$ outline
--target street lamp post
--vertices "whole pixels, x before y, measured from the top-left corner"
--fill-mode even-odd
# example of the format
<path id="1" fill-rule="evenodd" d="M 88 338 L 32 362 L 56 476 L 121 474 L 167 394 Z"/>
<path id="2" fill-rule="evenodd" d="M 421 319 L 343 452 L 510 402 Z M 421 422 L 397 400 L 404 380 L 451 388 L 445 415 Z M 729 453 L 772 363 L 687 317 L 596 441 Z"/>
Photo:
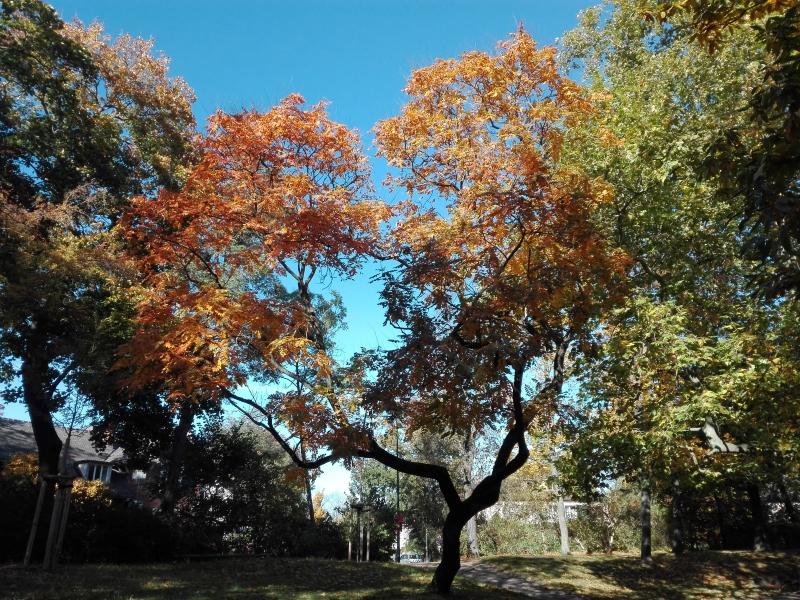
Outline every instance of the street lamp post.
<path id="1" fill-rule="evenodd" d="M 357 518 L 356 531 L 357 529 L 358 541 L 356 547 L 356 562 L 361 562 L 363 556 L 362 551 L 363 547 L 362 542 L 363 538 L 362 513 L 365 508 L 365 504 L 360 502 L 351 503 L 351 508 L 356 512 Z"/>
<path id="2" fill-rule="evenodd" d="M 370 551 L 369 547 L 370 539 L 370 524 L 366 520 L 366 515 L 364 515 L 364 520 L 362 520 L 362 513 L 368 512 L 371 508 L 368 504 L 361 502 L 355 502 L 350 505 L 352 510 L 356 511 L 357 517 L 357 523 L 356 528 L 358 532 L 357 554 L 356 561 L 360 562 L 363 560 L 370 561 Z M 366 525 L 366 548 L 364 548 L 364 528 Z"/>

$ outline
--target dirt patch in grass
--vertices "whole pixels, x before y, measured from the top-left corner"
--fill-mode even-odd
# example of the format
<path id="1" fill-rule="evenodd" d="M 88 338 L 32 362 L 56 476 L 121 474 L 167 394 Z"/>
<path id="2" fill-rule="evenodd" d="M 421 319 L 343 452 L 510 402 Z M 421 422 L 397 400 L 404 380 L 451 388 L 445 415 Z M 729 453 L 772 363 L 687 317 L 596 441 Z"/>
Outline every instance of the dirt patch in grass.
<path id="1" fill-rule="evenodd" d="M 638 600 L 665 599 L 673 600 L 694 599 L 725 599 L 762 600 L 784 592 L 800 590 L 800 555 L 793 553 L 709 552 L 689 552 L 679 557 L 666 553 L 655 554 L 652 566 L 643 566 L 636 555 L 588 555 L 526 557 L 508 556 L 490 558 L 486 561 L 499 569 L 510 572 L 550 588 L 566 590 L 594 599 L 624 598 Z"/>

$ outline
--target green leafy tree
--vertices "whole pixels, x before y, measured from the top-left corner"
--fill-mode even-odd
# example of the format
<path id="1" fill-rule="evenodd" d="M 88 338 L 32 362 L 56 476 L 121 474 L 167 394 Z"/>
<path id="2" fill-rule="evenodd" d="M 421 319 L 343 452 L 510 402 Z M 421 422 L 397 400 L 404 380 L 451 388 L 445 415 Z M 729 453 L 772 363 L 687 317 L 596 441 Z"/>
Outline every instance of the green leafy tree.
<path id="1" fill-rule="evenodd" d="M 720 199 L 724 202 L 733 197 L 744 198 L 741 224 L 746 254 L 762 261 L 758 274 L 762 291 L 771 296 L 797 292 L 800 287 L 800 145 L 800 7 L 792 0 L 750 0 L 746 2 L 682 0 L 663 4 L 658 12 L 658 17 L 691 32 L 692 36 L 711 53 L 720 53 L 736 44 L 741 30 L 748 30 L 755 36 L 760 52 L 756 62 L 759 79 L 748 86 L 739 108 L 747 117 L 744 121 L 738 116 L 720 121 L 720 133 L 708 148 L 707 175 L 711 180 L 721 180 Z"/>
<path id="2" fill-rule="evenodd" d="M 776 443 L 767 424 L 781 411 L 782 393 L 762 393 L 760 407 L 741 411 L 748 391 L 735 384 L 716 394 L 719 381 L 736 382 L 740 368 L 730 351 L 744 344 L 759 346 L 748 369 L 769 353 L 767 337 L 759 336 L 755 345 L 747 332 L 768 331 L 782 321 L 771 305 L 753 302 L 746 292 L 752 265 L 741 253 L 740 217 L 745 209 L 743 197 L 721 194 L 725 181 L 706 177 L 707 151 L 718 139 L 721 121 L 746 126 L 749 117 L 738 109 L 759 77 L 758 63 L 763 52 L 753 31 L 731 31 L 735 41 L 710 54 L 685 31 L 641 19 L 641 3 L 622 0 L 584 13 L 579 28 L 565 36 L 565 60 L 583 68 L 584 75 L 607 99 L 607 109 L 597 120 L 609 133 L 612 143 L 576 145 L 566 151 L 588 171 L 605 177 L 615 189 L 615 198 L 601 217 L 607 231 L 631 256 L 632 293 L 625 306 L 603 325 L 606 344 L 583 376 L 584 420 L 575 430 L 571 457 L 580 461 L 584 490 L 596 490 L 604 477 L 621 476 L 640 481 L 642 496 L 642 558 L 649 557 L 649 503 L 651 488 L 672 498 L 675 549 L 681 549 L 684 488 L 715 472 L 721 475 L 734 463 L 747 471 L 751 456 L 722 457 L 713 437 L 739 441 L 759 428 Z M 790 427 L 779 445 L 794 443 Z M 702 424 L 712 420 L 714 434 Z M 760 377 L 765 374 L 763 365 L 755 368 Z M 744 478 L 753 484 L 756 471 Z"/>
<path id="3" fill-rule="evenodd" d="M 208 425 L 190 438 L 177 491 L 174 519 L 183 533 L 182 545 L 187 552 L 242 553 L 264 553 L 274 556 L 309 556 L 342 557 L 343 543 L 338 530 L 327 517 L 314 524 L 307 517 L 303 479 L 298 478 L 283 450 L 266 432 L 246 422 L 223 423 L 221 419 L 211 419 Z"/>
<path id="4" fill-rule="evenodd" d="M 167 77 L 167 59 L 152 55 L 152 43 L 126 36 L 112 42 L 96 24 L 86 29 L 79 24 L 65 25 L 51 7 L 38 0 L 4 0 L 0 6 L 0 143 L 3 147 L 0 168 L 0 354 L 10 378 L 4 381 L 5 400 L 23 399 L 30 413 L 43 472 L 55 473 L 61 445 L 52 423 L 52 414 L 62 400 L 62 384 L 86 385 L 88 379 L 104 375 L 114 348 L 126 336 L 125 323 L 136 295 L 125 291 L 125 276 L 110 284 L 108 274 L 115 261 L 113 248 L 102 243 L 108 225 L 114 222 L 132 194 L 145 192 L 156 185 L 177 185 L 181 177 L 180 164 L 193 134 L 192 93 L 183 81 Z"/>

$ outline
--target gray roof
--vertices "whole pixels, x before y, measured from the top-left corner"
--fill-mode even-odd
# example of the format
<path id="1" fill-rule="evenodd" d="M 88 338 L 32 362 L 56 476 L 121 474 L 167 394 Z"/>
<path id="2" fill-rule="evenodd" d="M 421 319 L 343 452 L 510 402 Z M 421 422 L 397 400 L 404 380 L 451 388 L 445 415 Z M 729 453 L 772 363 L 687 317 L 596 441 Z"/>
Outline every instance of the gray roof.
<path id="1" fill-rule="evenodd" d="M 0 460 L 4 461 L 14 454 L 25 453 L 37 453 L 37 447 L 30 422 L 5 418 L 0 418 Z M 72 432 L 68 456 L 68 460 L 74 463 L 87 461 L 109 463 L 115 463 L 125 461 L 125 456 L 120 448 L 108 447 L 102 452 L 97 451 L 92 445 L 89 436 L 91 430 L 76 430 Z M 55 427 L 62 442 L 66 440 L 67 430 L 61 427 Z"/>

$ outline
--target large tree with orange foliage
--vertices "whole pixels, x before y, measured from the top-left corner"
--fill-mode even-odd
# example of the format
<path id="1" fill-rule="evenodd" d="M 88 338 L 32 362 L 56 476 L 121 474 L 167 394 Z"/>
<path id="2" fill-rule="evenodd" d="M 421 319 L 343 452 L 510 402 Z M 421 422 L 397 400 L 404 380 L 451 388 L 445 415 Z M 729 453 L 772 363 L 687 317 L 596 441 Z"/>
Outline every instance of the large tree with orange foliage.
<path id="1" fill-rule="evenodd" d="M 335 390 L 336 367 L 329 332 L 338 320 L 338 296 L 315 294 L 311 286 L 328 278 L 344 278 L 355 274 L 366 257 L 377 252 L 381 226 L 391 213 L 386 205 L 373 199 L 369 170 L 356 133 L 329 119 L 322 104 L 304 109 L 302 98 L 294 94 L 267 112 L 218 113 L 210 118 L 207 135 L 199 145 L 200 158 L 180 192 L 162 191 L 156 199 L 141 197 L 121 225 L 147 289 L 139 311 L 139 332 L 124 349 L 120 364 L 131 370 L 130 385 L 135 388 L 166 380 L 175 399 L 199 397 L 243 403 L 275 422 L 284 424 L 302 447 L 297 449 L 304 459 L 312 460 L 320 448 L 346 446 L 341 437 L 348 407 Z M 263 383 L 264 394 L 246 394 L 249 382 Z"/>
<path id="2" fill-rule="evenodd" d="M 473 51 L 456 60 L 443 60 L 413 73 L 406 90 L 411 99 L 398 116 L 377 125 L 378 149 L 398 171 L 392 182 L 406 189 L 416 201 L 394 233 L 398 267 L 385 271 L 383 295 L 389 320 L 400 330 L 400 346 L 387 354 L 369 398 L 388 413 L 398 415 L 408 428 L 450 432 L 482 431 L 496 427 L 505 432 L 490 474 L 476 485 L 470 495 L 461 499 L 447 472 L 434 472 L 449 508 L 443 531 L 443 558 L 431 583 L 438 592 L 446 594 L 459 567 L 460 532 L 470 517 L 497 501 L 502 482 L 524 464 L 529 455 L 525 434 L 530 426 L 547 428 L 558 415 L 561 388 L 575 356 L 591 350 L 598 317 L 619 298 L 626 257 L 609 246 L 592 224 L 594 208 L 612 196 L 604 181 L 590 179 L 560 161 L 560 151 L 575 123 L 592 116 L 594 98 L 558 72 L 553 48 L 537 48 L 531 37 L 521 29 L 493 55 Z"/>
<path id="3" fill-rule="evenodd" d="M 147 298 L 141 307 L 140 330 L 122 362 L 134 369 L 133 387 L 166 378 L 178 398 L 198 394 L 229 400 L 273 434 L 299 467 L 314 468 L 338 459 L 371 458 L 402 472 L 436 480 L 447 503 L 443 558 L 431 586 L 446 595 L 458 570 L 460 532 L 470 517 L 497 501 L 502 481 L 523 465 L 528 455 L 526 429 L 553 423 L 571 357 L 591 349 L 598 318 L 616 299 L 626 259 L 603 240 L 591 222 L 594 208 L 612 195 L 608 186 L 560 163 L 560 150 L 574 123 L 593 114 L 593 97 L 557 72 L 553 48 L 539 49 L 523 30 L 490 54 L 474 52 L 415 71 L 407 88 L 410 100 L 399 116 L 380 123 L 376 128 L 379 151 L 398 171 L 393 183 L 408 190 L 410 200 L 397 208 L 397 222 L 384 239 L 381 229 L 393 212 L 372 198 L 366 166 L 354 133 L 328 119 L 321 106 L 304 109 L 296 95 L 266 113 L 216 114 L 201 148 L 202 158 L 180 192 L 163 192 L 157 200 L 141 199 L 124 224 L 123 230 L 147 279 Z M 324 271 L 333 278 L 351 275 L 368 255 L 387 259 L 381 276 L 388 321 L 400 332 L 396 349 L 357 356 L 346 369 L 336 365 L 330 348 L 331 301 L 312 292 L 311 285 Z M 380 445 L 390 421 L 410 431 L 423 429 L 441 435 L 501 427 L 505 433 L 491 473 L 463 499 L 445 467 L 403 459 Z M 243 392 L 251 381 L 269 384 L 261 396 Z"/>

